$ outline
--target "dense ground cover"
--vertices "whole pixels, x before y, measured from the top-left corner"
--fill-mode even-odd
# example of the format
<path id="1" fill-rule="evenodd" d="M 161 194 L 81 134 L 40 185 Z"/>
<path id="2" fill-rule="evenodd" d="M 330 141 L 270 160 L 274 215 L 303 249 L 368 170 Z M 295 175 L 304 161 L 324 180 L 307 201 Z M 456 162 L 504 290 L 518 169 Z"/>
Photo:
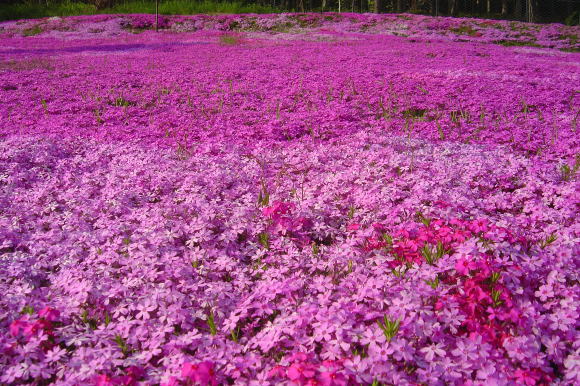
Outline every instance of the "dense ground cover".
<path id="1" fill-rule="evenodd" d="M 480 20 L 437 19 L 415 16 L 333 15 L 207 16 L 164 18 L 162 33 L 151 32 L 152 17 L 139 15 L 36 20 L 0 24 L 0 293 L 0 383 L 119 384 L 365 384 L 571 384 L 580 382 L 578 321 L 579 185 L 576 174 L 580 166 L 578 133 L 580 61 L 575 52 L 578 29 Z"/>

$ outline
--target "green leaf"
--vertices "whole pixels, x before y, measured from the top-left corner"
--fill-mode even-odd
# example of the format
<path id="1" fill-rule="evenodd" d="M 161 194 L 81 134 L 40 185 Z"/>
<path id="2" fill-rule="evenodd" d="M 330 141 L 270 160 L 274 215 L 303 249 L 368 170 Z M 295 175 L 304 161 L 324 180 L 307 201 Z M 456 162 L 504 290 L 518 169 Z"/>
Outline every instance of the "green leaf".
<path id="1" fill-rule="evenodd" d="M 127 356 L 131 351 L 130 349 L 121 335 L 117 334 L 114 339 L 115 342 L 121 350 L 124 355 Z"/>
<path id="2" fill-rule="evenodd" d="M 348 217 L 349 219 L 353 219 L 354 218 L 355 210 L 356 210 L 355 206 L 350 206 L 349 208 Z"/>
<path id="3" fill-rule="evenodd" d="M 26 305 L 26 307 L 25 305 L 21 311 L 21 314 L 25 314 L 32 315 L 34 314 L 34 308 L 32 306 Z"/>
<path id="4" fill-rule="evenodd" d="M 262 180 L 261 187 L 258 198 L 258 204 L 261 206 L 268 206 L 270 199 L 269 201 L 270 196 L 265 183 Z"/>
<path id="5" fill-rule="evenodd" d="M 318 244 L 314 243 L 312 245 L 312 252 L 314 256 L 315 254 L 315 256 L 319 254 L 320 250 L 320 248 Z"/>
<path id="6" fill-rule="evenodd" d="M 238 327 L 234 329 L 231 332 L 230 336 L 233 342 L 238 343 L 240 335 L 240 328 Z"/>
<path id="7" fill-rule="evenodd" d="M 262 232 L 258 234 L 258 240 L 261 245 L 265 248 L 269 250 L 270 248 L 269 238 L 269 234 L 266 232 Z"/>
<path id="8" fill-rule="evenodd" d="M 111 320 L 111 318 L 109 314 L 107 313 L 106 312 L 105 317 L 104 321 L 106 327 L 107 326 L 110 324 Z"/>
<path id="9" fill-rule="evenodd" d="M 425 283 L 432 287 L 430 288 L 437 289 L 438 286 L 440 282 L 439 279 L 438 275 L 436 275 L 435 279 L 431 280 L 426 280 Z"/>
<path id="10" fill-rule="evenodd" d="M 379 320 L 377 323 L 383 332 L 387 340 L 387 341 L 391 341 L 394 336 L 398 333 L 400 326 L 400 319 L 394 320 L 390 320 L 386 314 L 383 318 L 383 321 Z"/>
<path id="11" fill-rule="evenodd" d="M 557 239 L 557 237 L 555 233 L 551 233 L 551 234 L 539 243 L 540 247 L 543 249 L 555 242 Z"/>
<path id="12" fill-rule="evenodd" d="M 392 246 L 393 242 L 393 239 L 391 235 L 385 232 L 381 234 L 381 236 L 384 242 L 388 244 L 390 246 Z"/>
<path id="13" fill-rule="evenodd" d="M 501 291 L 493 289 L 492 288 L 491 296 L 494 303 L 494 306 L 498 306 L 501 305 L 502 301 L 500 300 L 501 292 Z"/>
<path id="14" fill-rule="evenodd" d="M 215 336 L 217 334 L 217 330 L 215 322 L 213 310 L 208 314 L 206 322 L 210 330 L 210 334 L 213 336 Z"/>

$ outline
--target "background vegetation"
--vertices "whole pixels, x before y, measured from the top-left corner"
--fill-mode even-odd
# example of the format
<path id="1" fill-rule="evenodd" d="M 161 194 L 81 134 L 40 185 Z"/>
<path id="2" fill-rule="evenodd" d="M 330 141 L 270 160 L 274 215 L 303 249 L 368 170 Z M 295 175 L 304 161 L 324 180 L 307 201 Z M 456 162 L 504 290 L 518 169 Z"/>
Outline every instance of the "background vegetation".
<path id="1" fill-rule="evenodd" d="M 327 11 L 350 12 L 406 12 L 438 15 L 471 16 L 521 20 L 539 22 L 560 22 L 572 25 L 578 25 L 580 21 L 580 0 L 401 0 L 243 0 L 239 1 L 223 0 L 160 0 L 159 9 L 162 14 L 227 13 L 267 13 L 291 11 L 300 12 L 318 12 Z M 154 13 L 156 0 L 0 0 L 0 20 L 102 13 Z"/>

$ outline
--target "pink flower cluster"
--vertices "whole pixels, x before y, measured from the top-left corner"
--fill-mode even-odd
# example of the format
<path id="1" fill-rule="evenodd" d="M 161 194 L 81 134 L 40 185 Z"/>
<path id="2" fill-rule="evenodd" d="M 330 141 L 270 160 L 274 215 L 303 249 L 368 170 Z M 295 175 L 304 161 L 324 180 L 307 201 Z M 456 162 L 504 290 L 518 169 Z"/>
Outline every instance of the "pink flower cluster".
<path id="1" fill-rule="evenodd" d="M 288 237 L 304 245 L 310 242 L 307 232 L 311 228 L 312 224 L 310 220 L 304 217 L 297 217 L 292 215 L 292 213 L 295 209 L 295 204 L 291 203 L 286 203 L 279 201 L 275 201 L 272 205 L 263 209 L 262 211 L 264 215 L 271 220 L 269 231 L 275 234 L 280 234 Z"/>
<path id="2" fill-rule="evenodd" d="M 93 380 L 94 385 L 99 386 L 134 386 L 138 385 L 139 380 L 143 377 L 144 373 L 143 369 L 133 366 L 126 369 L 126 374 L 121 376 L 114 376 L 112 377 L 105 374 L 97 375 Z"/>
<path id="3" fill-rule="evenodd" d="M 321 362 L 316 361 L 312 354 L 300 353 L 295 353 L 285 360 L 289 365 L 276 365 L 269 373 L 269 378 L 277 383 L 290 381 L 291 385 L 326 386 L 344 386 L 357 384 L 354 379 L 353 375 L 345 371 L 344 365 L 339 361 L 326 360 Z"/>
<path id="4" fill-rule="evenodd" d="M 40 335 L 44 335 L 48 338 L 54 338 L 54 329 L 53 322 L 57 321 L 60 313 L 56 310 L 50 308 L 50 307 L 46 307 L 38 311 L 36 319 L 30 315 L 26 314 L 11 323 L 9 329 L 11 335 L 16 338 L 23 337 L 26 343 L 34 337 L 38 337 Z M 45 346 L 50 348 L 50 342 L 45 342 L 49 345 Z"/>
<path id="5" fill-rule="evenodd" d="M 208 385 L 215 386 L 218 384 L 214 370 L 214 363 L 207 361 L 196 364 L 188 363 L 184 363 L 181 370 L 181 378 L 171 377 L 169 381 L 163 385 L 167 386 L 190 385 L 190 384 L 197 385 Z"/>

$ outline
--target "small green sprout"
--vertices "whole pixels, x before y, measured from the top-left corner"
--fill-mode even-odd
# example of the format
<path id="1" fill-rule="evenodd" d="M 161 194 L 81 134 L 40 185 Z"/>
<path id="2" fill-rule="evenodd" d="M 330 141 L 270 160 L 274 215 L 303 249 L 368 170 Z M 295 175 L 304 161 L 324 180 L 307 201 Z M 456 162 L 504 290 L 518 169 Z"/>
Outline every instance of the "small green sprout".
<path id="1" fill-rule="evenodd" d="M 393 239 L 391 235 L 386 232 L 383 232 L 381 236 L 382 239 L 390 248 L 393 244 Z"/>
<path id="2" fill-rule="evenodd" d="M 238 343 L 240 335 L 240 329 L 241 328 L 237 327 L 236 328 L 232 330 L 230 336 L 232 341 L 233 341 L 236 343 Z"/>
<path id="3" fill-rule="evenodd" d="M 348 213 L 348 217 L 349 219 L 353 219 L 354 217 L 355 212 L 356 208 L 355 206 L 350 206 L 349 209 Z"/>
<path id="4" fill-rule="evenodd" d="M 498 282 L 500 278 L 501 274 L 501 272 L 493 272 L 490 277 L 490 281 L 494 284 Z"/>
<path id="5" fill-rule="evenodd" d="M 383 321 L 379 320 L 377 323 L 383 332 L 387 340 L 387 341 L 391 341 L 394 336 L 398 333 L 400 326 L 400 319 L 394 320 L 390 320 L 386 314 L 383 318 Z"/>
<path id="6" fill-rule="evenodd" d="M 580 168 L 580 155 L 577 155 L 575 161 L 574 165 L 571 167 L 567 164 L 562 165 L 560 168 L 560 172 L 562 180 L 567 181 L 569 181 L 573 179 Z"/>
<path id="7" fill-rule="evenodd" d="M 450 112 L 450 118 L 453 123 L 459 123 L 460 119 L 460 112 L 455 110 Z"/>
<path id="8" fill-rule="evenodd" d="M 417 211 L 416 215 L 417 215 L 418 220 L 422 223 L 427 227 L 429 227 L 431 223 L 432 219 L 424 216 L 422 212 L 421 211 Z"/>
<path id="9" fill-rule="evenodd" d="M 116 107 L 126 107 L 134 105 L 135 103 L 125 99 L 126 98 L 121 97 L 117 97 L 111 104 Z"/>
<path id="10" fill-rule="evenodd" d="M 41 102 L 42 106 L 44 111 L 46 112 L 44 113 L 48 113 L 47 102 L 43 97 L 41 100 Z"/>
<path id="11" fill-rule="evenodd" d="M 258 205 L 262 206 L 266 206 L 269 205 L 270 196 L 265 183 L 262 180 L 261 187 L 258 198 Z"/>
<path id="12" fill-rule="evenodd" d="M 478 241 L 480 242 L 485 249 L 490 250 L 493 244 L 495 244 L 495 242 L 493 240 L 482 237 L 480 237 Z"/>
<path id="13" fill-rule="evenodd" d="M 102 124 L 104 121 L 101 116 L 101 110 L 99 109 L 94 109 L 93 112 L 94 115 L 98 124 Z"/>
<path id="14" fill-rule="evenodd" d="M 87 310 L 83 310 L 81 313 L 81 319 L 84 324 L 88 325 L 91 330 L 96 330 L 98 326 L 98 324 L 96 320 L 88 316 L 88 312 Z"/>
<path id="15" fill-rule="evenodd" d="M 442 241 L 438 241 L 436 245 L 434 251 L 429 244 L 425 244 L 423 248 L 421 249 L 421 253 L 425 259 L 428 264 L 433 265 L 446 254 L 450 253 L 450 250 L 445 248 L 441 242 Z"/>
<path id="16" fill-rule="evenodd" d="M 208 314 L 206 322 L 210 330 L 210 334 L 214 337 L 217 333 L 217 328 L 215 322 L 215 318 L 214 313 L 213 311 L 209 311 L 211 312 Z"/>
<path id="17" fill-rule="evenodd" d="M 32 306 L 26 305 L 26 307 L 25 305 L 21 311 L 21 314 L 25 314 L 32 315 L 34 314 L 34 308 Z"/>
<path id="18" fill-rule="evenodd" d="M 314 256 L 315 254 L 315 256 L 319 254 L 320 250 L 320 248 L 318 244 L 314 243 L 312 245 L 312 252 Z"/>
<path id="19" fill-rule="evenodd" d="M 348 260 L 347 269 L 347 274 L 349 274 L 353 272 L 353 262 L 352 260 Z"/>
<path id="20" fill-rule="evenodd" d="M 131 351 L 130 349 L 121 335 L 117 334 L 114 339 L 115 342 L 121 350 L 123 354 L 123 355 L 127 356 Z"/>
<path id="21" fill-rule="evenodd" d="M 438 275 L 437 276 L 436 274 L 435 279 L 431 280 L 426 280 L 425 283 L 432 287 L 430 288 L 436 289 L 439 285 L 440 281 Z"/>
<path id="22" fill-rule="evenodd" d="M 269 250 L 270 248 L 269 238 L 269 234 L 266 232 L 262 232 L 258 234 L 258 240 L 261 245 L 265 248 Z"/>
<path id="23" fill-rule="evenodd" d="M 501 295 L 501 291 L 493 289 L 492 288 L 491 296 L 494 303 L 494 307 L 496 307 L 502 304 L 503 303 L 500 299 Z"/>
<path id="24" fill-rule="evenodd" d="M 108 326 L 110 324 L 111 320 L 111 318 L 108 312 L 106 313 L 105 314 L 104 322 L 105 326 Z"/>
<path id="25" fill-rule="evenodd" d="M 545 240 L 540 241 L 539 245 L 541 249 L 545 249 L 545 248 L 553 243 L 557 240 L 557 237 L 555 233 L 551 233 L 549 236 L 544 239 Z"/>
<path id="26" fill-rule="evenodd" d="M 392 269 L 392 273 L 396 276 L 395 277 L 399 278 L 403 277 L 406 272 L 401 270 L 400 268 L 398 269 L 394 269 L 396 268 Z"/>
<path id="27" fill-rule="evenodd" d="M 437 120 L 436 124 L 440 140 L 445 140 L 445 134 L 442 128 L 440 123 Z"/>

